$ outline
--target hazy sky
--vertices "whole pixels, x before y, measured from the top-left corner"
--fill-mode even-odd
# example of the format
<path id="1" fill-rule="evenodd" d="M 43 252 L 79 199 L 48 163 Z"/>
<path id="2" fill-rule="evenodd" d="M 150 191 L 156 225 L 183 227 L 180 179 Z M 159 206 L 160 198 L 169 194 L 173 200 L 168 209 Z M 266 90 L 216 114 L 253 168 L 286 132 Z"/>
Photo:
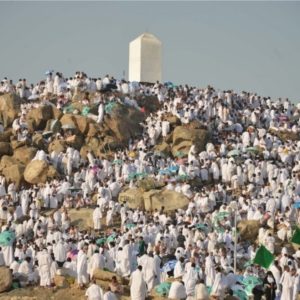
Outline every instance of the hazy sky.
<path id="1" fill-rule="evenodd" d="M 295 101 L 300 102 L 300 2 L 159 2 L 109 2 L 0 2 L 0 78 L 7 76 L 15 80 L 25 77 L 31 82 L 35 82 L 43 78 L 45 71 L 49 68 L 62 72 L 67 76 L 71 76 L 77 70 L 82 70 L 91 76 L 100 76 L 108 73 L 118 78 L 122 77 L 123 69 L 128 75 L 128 43 L 137 36 L 148 29 L 163 41 L 163 80 L 177 83 L 188 83 L 202 87 L 210 84 L 217 88 L 254 91 L 264 96 L 281 97 L 288 97 Z"/>

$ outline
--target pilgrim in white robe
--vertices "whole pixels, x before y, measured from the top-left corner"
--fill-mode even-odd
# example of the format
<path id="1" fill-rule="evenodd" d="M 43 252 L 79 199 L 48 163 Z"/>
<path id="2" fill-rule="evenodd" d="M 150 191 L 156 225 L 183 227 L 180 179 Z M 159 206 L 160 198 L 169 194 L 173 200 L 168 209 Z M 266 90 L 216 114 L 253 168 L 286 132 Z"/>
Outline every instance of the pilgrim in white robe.
<path id="1" fill-rule="evenodd" d="M 146 298 L 147 294 L 147 287 L 143 277 L 142 271 L 141 271 L 139 267 L 138 269 L 134 271 L 131 275 L 130 282 L 130 292 L 131 300 L 143 300 Z"/>
<path id="2" fill-rule="evenodd" d="M 104 105 L 102 102 L 99 104 L 98 111 L 98 117 L 97 121 L 100 125 L 103 121 L 104 117 Z"/>
<path id="3" fill-rule="evenodd" d="M 77 280 L 79 285 L 86 284 L 88 283 L 87 263 L 87 258 L 86 253 L 81 250 L 80 250 L 78 254 L 77 261 Z"/>
<path id="4" fill-rule="evenodd" d="M 168 134 L 170 130 L 170 123 L 167 121 L 162 121 L 162 136 L 165 138 Z"/>
<path id="5" fill-rule="evenodd" d="M 85 295 L 87 298 L 87 300 L 103 300 L 103 290 L 95 283 L 94 283 L 90 285 L 90 286 L 86 291 Z"/>
<path id="6" fill-rule="evenodd" d="M 214 281 L 215 275 L 215 266 L 213 260 L 214 259 L 210 256 L 207 256 L 205 260 L 205 266 L 206 284 L 208 286 L 212 286 Z"/>
<path id="7" fill-rule="evenodd" d="M 113 210 L 111 209 L 110 208 L 107 212 L 106 219 L 106 223 L 107 227 L 111 226 L 112 225 L 113 217 Z"/>
<path id="8" fill-rule="evenodd" d="M 51 266 L 51 258 L 49 254 L 45 248 L 43 251 L 39 253 L 37 257 L 38 259 L 39 270 L 40 282 L 40 286 L 46 287 L 51 285 L 51 274 L 50 270 Z"/>
<path id="9" fill-rule="evenodd" d="M 294 277 L 294 280 L 293 295 L 292 299 L 295 300 L 299 299 L 298 298 L 298 296 L 300 289 L 300 280 L 299 269 L 297 273 Z"/>
<path id="10" fill-rule="evenodd" d="M 211 295 L 217 296 L 221 299 L 223 299 L 225 291 L 226 283 L 225 285 L 225 280 L 224 280 L 221 272 L 218 272 L 215 277 L 214 280 L 213 285 L 211 291 Z"/>
<path id="11" fill-rule="evenodd" d="M 3 257 L 5 262 L 5 265 L 8 266 L 13 262 L 14 258 L 14 254 L 13 245 L 9 245 L 5 246 L 2 246 Z"/>
<path id="12" fill-rule="evenodd" d="M 67 251 L 66 246 L 63 241 L 64 240 L 59 240 L 59 242 L 53 247 L 53 251 L 55 259 L 58 263 L 64 263 L 66 261 L 67 257 Z"/>
<path id="13" fill-rule="evenodd" d="M 101 222 L 102 214 L 101 210 L 99 206 L 97 206 L 93 212 L 93 217 L 94 229 L 96 230 L 100 230 L 101 228 Z"/>
<path id="14" fill-rule="evenodd" d="M 292 299 L 293 293 L 293 287 L 294 283 L 293 279 L 291 275 L 288 271 L 284 271 L 284 272 L 280 280 L 280 283 L 282 286 L 281 300 L 294 300 Z"/>
<path id="15" fill-rule="evenodd" d="M 147 285 L 148 291 L 149 293 L 155 285 L 155 275 L 156 277 L 155 269 L 154 258 L 145 254 L 139 259 L 138 258 L 138 263 L 143 267 L 142 271 L 143 275 L 143 277 Z"/>
<path id="16" fill-rule="evenodd" d="M 185 287 L 182 282 L 178 281 L 173 281 L 171 285 L 168 296 L 169 299 L 177 299 L 175 300 L 182 299 L 186 299 L 187 295 L 186 296 L 186 291 Z"/>
<path id="17" fill-rule="evenodd" d="M 179 260 L 178 260 L 175 265 L 174 270 L 174 278 L 178 278 L 182 276 L 183 276 L 184 272 L 184 264 Z"/>
<path id="18" fill-rule="evenodd" d="M 161 263 L 161 259 L 158 255 L 154 255 L 154 265 L 156 277 L 155 280 L 155 286 L 160 284 L 161 282 L 161 271 L 160 267 Z"/>
<path id="19" fill-rule="evenodd" d="M 93 275 L 96 269 L 104 269 L 105 265 L 105 260 L 103 255 L 97 252 L 92 255 L 92 256 L 89 263 L 89 273 L 91 278 L 93 278 Z"/>
<path id="20" fill-rule="evenodd" d="M 132 257 L 129 244 L 126 244 L 121 252 L 118 253 L 118 258 L 117 258 L 119 262 L 118 265 L 119 271 L 123 277 L 129 276 L 131 271 L 132 260 L 131 256 Z"/>
<path id="21" fill-rule="evenodd" d="M 197 300 L 207 300 L 209 299 L 209 295 L 206 287 L 204 283 L 200 283 L 196 285 L 195 290 L 195 295 L 194 299 Z"/>
<path id="22" fill-rule="evenodd" d="M 104 300 L 118 300 L 117 296 L 115 295 L 116 294 L 110 291 L 108 291 L 104 294 L 103 299 Z"/>
<path id="23" fill-rule="evenodd" d="M 184 274 L 183 279 L 183 281 L 185 285 L 187 297 L 193 297 L 195 294 L 195 287 L 198 280 L 198 272 L 196 271 L 194 267 L 190 267 L 188 271 Z"/>

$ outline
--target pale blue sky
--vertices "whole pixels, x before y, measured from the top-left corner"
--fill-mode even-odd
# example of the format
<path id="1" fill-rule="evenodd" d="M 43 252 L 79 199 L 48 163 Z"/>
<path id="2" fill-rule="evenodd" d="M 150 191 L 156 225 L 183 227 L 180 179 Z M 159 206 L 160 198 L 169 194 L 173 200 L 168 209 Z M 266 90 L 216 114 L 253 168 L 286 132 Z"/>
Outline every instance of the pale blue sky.
<path id="1" fill-rule="evenodd" d="M 163 41 L 163 80 L 178 83 L 187 83 L 203 87 L 210 84 L 217 88 L 254 91 L 264 96 L 281 97 L 288 97 L 294 101 L 300 101 L 300 2 L 143 2 L 121 2 L 0 2 L 0 78 L 7 76 L 15 80 L 25 77 L 31 82 L 42 79 L 45 71 L 49 68 L 63 72 L 65 76 L 71 76 L 77 70 L 83 70 L 91 76 L 100 76 L 108 73 L 120 78 L 124 69 L 128 75 L 128 43 L 145 30 L 153 33 Z"/>

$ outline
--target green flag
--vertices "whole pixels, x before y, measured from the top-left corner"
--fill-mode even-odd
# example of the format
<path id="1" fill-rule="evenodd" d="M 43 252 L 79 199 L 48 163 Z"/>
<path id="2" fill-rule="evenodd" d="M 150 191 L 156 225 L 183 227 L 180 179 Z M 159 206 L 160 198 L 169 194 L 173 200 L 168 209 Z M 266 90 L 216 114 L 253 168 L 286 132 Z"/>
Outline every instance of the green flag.
<path id="1" fill-rule="evenodd" d="M 300 229 L 297 227 L 295 230 L 291 240 L 292 243 L 299 244 L 300 246 Z"/>
<path id="2" fill-rule="evenodd" d="M 274 259 L 274 257 L 270 251 L 266 249 L 263 245 L 261 245 L 257 252 L 253 261 L 254 264 L 257 264 L 265 268 L 266 270 L 270 266 Z"/>

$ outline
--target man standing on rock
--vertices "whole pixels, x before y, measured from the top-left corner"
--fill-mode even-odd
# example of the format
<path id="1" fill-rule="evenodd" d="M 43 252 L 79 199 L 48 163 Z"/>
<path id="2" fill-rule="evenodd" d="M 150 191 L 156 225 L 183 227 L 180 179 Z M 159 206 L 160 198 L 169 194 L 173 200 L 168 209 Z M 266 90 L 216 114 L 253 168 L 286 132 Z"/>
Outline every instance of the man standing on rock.
<path id="1" fill-rule="evenodd" d="M 97 123 L 102 124 L 102 123 L 104 119 L 104 103 L 101 101 L 98 108 L 98 116 Z"/>

